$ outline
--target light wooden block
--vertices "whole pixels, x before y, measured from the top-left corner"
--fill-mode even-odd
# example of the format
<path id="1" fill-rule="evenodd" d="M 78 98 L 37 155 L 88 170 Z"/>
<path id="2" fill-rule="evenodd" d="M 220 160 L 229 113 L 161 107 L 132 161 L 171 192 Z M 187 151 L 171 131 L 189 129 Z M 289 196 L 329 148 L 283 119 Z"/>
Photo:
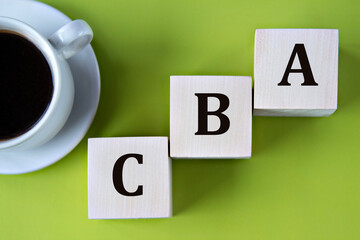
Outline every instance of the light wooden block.
<path id="1" fill-rule="evenodd" d="M 257 29 L 255 36 L 254 79 L 254 115 L 281 116 L 326 116 L 330 115 L 336 111 L 337 107 L 338 73 L 338 55 L 339 41 L 337 29 Z M 283 84 L 287 81 L 282 81 L 287 69 L 298 70 L 298 72 L 288 71 L 288 75 L 287 80 L 289 85 Z M 308 68 L 303 52 L 305 52 L 309 64 Z M 308 70 L 310 67 L 313 79 L 312 80 Z M 294 53 L 293 61 L 290 60 Z"/>
<path id="2" fill-rule="evenodd" d="M 109 219 L 132 218 L 162 218 L 171 217 L 172 213 L 171 194 L 171 162 L 168 156 L 168 137 L 129 137 L 127 138 L 94 138 L 88 140 L 88 215 L 89 219 Z M 119 187 L 120 185 L 124 188 L 126 192 Z M 142 159 L 138 156 L 141 155 Z"/>
<path id="3" fill-rule="evenodd" d="M 251 154 L 252 111 L 252 82 L 251 77 L 235 76 L 171 76 L 170 81 L 170 157 L 176 158 L 250 158 Z M 220 134 L 212 135 L 205 135 L 200 133 L 199 113 L 203 116 L 199 111 L 200 98 L 200 94 L 220 94 L 226 96 L 229 102 L 228 107 L 222 113 L 229 119 L 229 127 L 227 131 Z M 222 120 L 217 115 L 207 115 L 207 131 L 215 132 L 220 129 Z M 212 111 L 221 110 L 221 101 L 225 107 L 224 101 L 217 97 L 207 97 L 207 111 L 212 112 Z"/>

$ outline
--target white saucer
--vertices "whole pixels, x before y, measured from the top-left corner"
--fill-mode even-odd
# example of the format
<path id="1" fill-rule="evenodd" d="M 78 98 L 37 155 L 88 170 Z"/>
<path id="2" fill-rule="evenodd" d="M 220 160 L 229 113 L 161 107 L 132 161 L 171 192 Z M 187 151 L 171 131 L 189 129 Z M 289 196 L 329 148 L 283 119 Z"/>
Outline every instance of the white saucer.
<path id="1" fill-rule="evenodd" d="M 0 153 L 0 174 L 18 174 L 30 172 L 38 170 L 48 166 L 56 162 L 62 158 L 72 150 L 79 143 L 86 133 L 92 122 L 97 109 L 100 93 L 100 81 L 99 70 L 96 58 L 92 48 L 88 46 L 69 60 L 69 64 L 74 78 L 75 86 L 75 94 L 74 105 L 70 117 L 62 130 L 49 142 L 44 145 L 34 149 L 23 151 Z M 0 0 L 0 16 L 8 16 L 26 22 L 45 36 L 48 37 L 62 26 L 72 20 L 58 10 L 43 3 L 35 1 L 11 0 Z"/>

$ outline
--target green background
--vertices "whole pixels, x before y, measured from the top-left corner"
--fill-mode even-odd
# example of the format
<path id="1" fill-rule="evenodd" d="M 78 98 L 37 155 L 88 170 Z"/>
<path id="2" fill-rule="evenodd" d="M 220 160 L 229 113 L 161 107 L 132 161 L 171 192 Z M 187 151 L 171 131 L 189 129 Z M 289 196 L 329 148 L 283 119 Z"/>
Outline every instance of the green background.
<path id="1" fill-rule="evenodd" d="M 93 46 L 99 61 L 102 80 L 102 90 L 99 108 L 95 120 L 86 137 L 67 157 L 48 168 L 29 174 L 10 176 L 0 175 L 0 239 L 277 239 L 360 239 L 360 151 L 359 141 L 360 93 L 360 1 L 279 1 L 229 0 L 209 1 L 181 0 L 177 1 L 117 0 L 45 0 L 72 18 L 83 18 L 92 26 L 95 35 Z M 173 203 L 174 217 L 169 219 L 121 220 L 87 220 L 87 137 L 156 136 L 169 135 L 169 76 L 178 74 L 189 75 L 253 75 L 254 37 L 256 28 L 338 28 L 340 32 L 339 81 L 339 105 L 335 114 L 327 118 L 297 118 L 253 117 L 253 157 L 246 160 L 173 160 Z"/>

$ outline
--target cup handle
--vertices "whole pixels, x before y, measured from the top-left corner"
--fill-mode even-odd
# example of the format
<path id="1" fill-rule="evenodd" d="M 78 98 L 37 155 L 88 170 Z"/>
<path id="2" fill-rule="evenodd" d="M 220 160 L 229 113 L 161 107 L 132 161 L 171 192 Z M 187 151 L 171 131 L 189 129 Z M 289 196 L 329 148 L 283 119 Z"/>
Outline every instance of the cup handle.
<path id="1" fill-rule="evenodd" d="M 88 45 L 91 41 L 93 37 L 93 33 L 91 28 L 85 21 L 81 20 L 75 20 L 67 24 L 62 27 L 49 37 L 49 41 L 60 54 L 62 54 L 65 59 L 67 59 L 71 57 Z"/>

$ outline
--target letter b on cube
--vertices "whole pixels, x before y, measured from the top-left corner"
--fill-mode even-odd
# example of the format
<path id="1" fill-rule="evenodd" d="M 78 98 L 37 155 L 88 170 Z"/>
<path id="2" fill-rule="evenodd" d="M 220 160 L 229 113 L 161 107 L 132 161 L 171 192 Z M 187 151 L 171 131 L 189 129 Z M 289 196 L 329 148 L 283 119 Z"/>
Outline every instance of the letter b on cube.
<path id="1" fill-rule="evenodd" d="M 249 158 L 251 155 L 252 101 L 252 84 L 251 77 L 237 76 L 171 76 L 170 81 L 170 156 L 174 158 Z"/>

